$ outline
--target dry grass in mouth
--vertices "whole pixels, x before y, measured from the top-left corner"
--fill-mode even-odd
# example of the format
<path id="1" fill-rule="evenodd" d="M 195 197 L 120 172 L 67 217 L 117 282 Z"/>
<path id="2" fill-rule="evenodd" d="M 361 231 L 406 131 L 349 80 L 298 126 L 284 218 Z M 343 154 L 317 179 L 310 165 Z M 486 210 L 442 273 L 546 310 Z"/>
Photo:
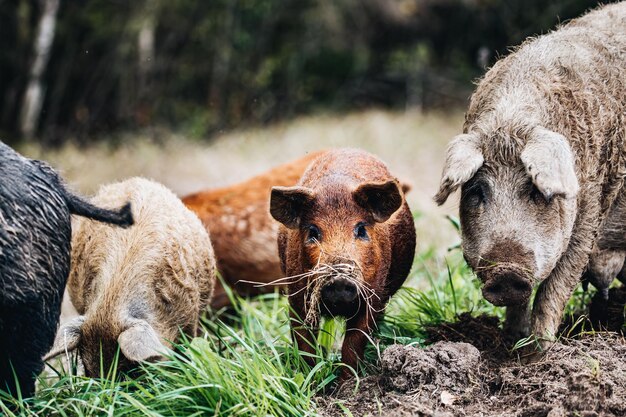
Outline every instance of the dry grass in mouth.
<path id="1" fill-rule="evenodd" d="M 363 278 L 362 270 L 358 264 L 352 260 L 343 256 L 334 254 L 333 258 L 343 260 L 343 262 L 330 264 L 321 262 L 321 257 L 324 252 L 320 246 L 320 257 L 315 267 L 305 273 L 279 278 L 267 283 L 260 284 L 250 281 L 241 280 L 240 283 L 256 284 L 255 287 L 276 286 L 286 286 L 297 283 L 303 280 L 307 281 L 305 286 L 290 295 L 294 295 L 304 291 L 305 293 L 304 298 L 307 302 L 308 307 L 304 320 L 304 324 L 308 326 L 316 326 L 320 321 L 321 310 L 320 306 L 323 301 L 321 298 L 321 289 L 332 279 L 344 279 L 354 284 L 357 289 L 357 297 L 359 304 L 357 312 L 361 310 L 361 303 L 365 301 L 367 311 L 371 314 L 380 312 L 373 308 L 371 301 L 373 298 L 380 299 L 378 295 Z"/>
<path id="2" fill-rule="evenodd" d="M 319 264 L 312 271 L 311 277 L 313 277 L 302 290 L 306 291 L 305 298 L 308 302 L 309 307 L 304 321 L 305 324 L 311 326 L 319 322 L 323 300 L 321 298 L 321 289 L 332 279 L 344 279 L 355 285 L 357 289 L 357 297 L 359 304 L 357 312 L 361 310 L 361 303 L 366 303 L 366 309 L 372 314 L 374 311 L 371 300 L 379 297 L 363 278 L 362 270 L 354 262 L 345 262 L 347 263 L 329 264 Z"/>
<path id="3" fill-rule="evenodd" d="M 488 264 L 484 266 L 478 266 L 475 270 L 476 273 L 487 271 L 494 273 L 498 273 L 500 271 L 506 271 L 515 270 L 522 271 L 526 277 L 531 283 L 535 284 L 535 279 L 533 274 L 531 270 L 527 268 L 521 268 L 520 264 L 511 262 L 495 262 L 486 260 L 483 258 L 480 259 Z"/>

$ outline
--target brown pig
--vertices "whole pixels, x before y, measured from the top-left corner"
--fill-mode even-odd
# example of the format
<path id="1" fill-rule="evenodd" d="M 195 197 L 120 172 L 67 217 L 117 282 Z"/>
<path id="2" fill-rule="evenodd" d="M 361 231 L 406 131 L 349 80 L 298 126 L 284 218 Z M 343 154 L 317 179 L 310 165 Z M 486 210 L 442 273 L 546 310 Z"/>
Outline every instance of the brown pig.
<path id="1" fill-rule="evenodd" d="M 276 245 L 279 224 L 269 215 L 269 202 L 267 196 L 273 186 L 288 186 L 295 185 L 311 161 L 321 155 L 324 151 L 311 153 L 301 158 L 279 166 L 245 181 L 231 186 L 203 191 L 183 197 L 183 203 L 199 217 L 210 234 L 217 261 L 217 268 L 223 278 L 239 295 L 250 296 L 272 291 L 278 286 L 271 283 L 282 277 Z M 230 300 L 218 279 L 211 305 L 215 309 L 230 305 Z"/>
<path id="2" fill-rule="evenodd" d="M 160 184 L 141 178 L 135 178 L 103 187 L 92 201 L 96 204 L 113 207 L 127 201 L 131 202 L 136 226 L 127 230 L 114 230 L 89 220 L 77 219 L 72 236 L 72 259 L 68 288 L 72 303 L 80 315 L 60 328 L 49 358 L 77 348 L 87 376 L 101 376 L 101 361 L 105 373 L 109 370 L 118 348 L 120 352 L 118 368 L 123 371 L 133 368 L 140 361 L 158 359 L 172 343 L 178 341 L 182 331 L 191 337 L 196 335 L 201 313 L 209 303 L 215 280 L 215 261 L 208 234 L 199 219 L 169 190 Z"/>
<path id="3" fill-rule="evenodd" d="M 496 305 L 507 306 L 507 330 L 519 337 L 531 334 L 538 338 L 540 349 L 549 346 L 556 336 L 564 308 L 587 266 L 593 247 L 613 251 L 626 249 L 626 212 L 624 180 L 626 169 L 626 2 L 601 7 L 549 34 L 529 40 L 489 70 L 472 95 L 463 130 L 449 145 L 440 187 L 435 199 L 441 205 L 456 188 L 461 187 L 460 215 L 464 256 L 483 283 L 482 292 L 486 299 Z M 529 306 L 533 287 L 538 287 L 531 312 Z"/>
<path id="4" fill-rule="evenodd" d="M 278 237 L 278 246 L 282 269 L 287 279 L 293 339 L 301 352 L 314 352 L 315 334 L 318 329 L 320 316 L 343 317 L 347 320 L 346 333 L 342 348 L 342 361 L 354 369 L 363 356 L 366 342 L 389 299 L 401 286 L 409 273 L 414 256 L 416 240 L 413 219 L 399 182 L 389 171 L 383 162 L 367 152 L 351 149 L 341 149 L 327 152 L 312 162 L 296 186 L 271 188 L 270 214 L 282 224 Z M 351 373 L 344 367 L 341 377 L 345 379 Z M 311 363 L 311 357 L 307 355 L 306 360 Z"/>

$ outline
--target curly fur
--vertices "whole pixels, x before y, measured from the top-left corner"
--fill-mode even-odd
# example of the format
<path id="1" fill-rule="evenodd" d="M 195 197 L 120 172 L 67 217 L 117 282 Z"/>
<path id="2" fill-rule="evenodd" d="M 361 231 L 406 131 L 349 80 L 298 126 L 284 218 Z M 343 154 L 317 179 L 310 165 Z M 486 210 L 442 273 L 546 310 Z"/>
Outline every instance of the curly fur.
<path id="1" fill-rule="evenodd" d="M 133 228 L 125 231 L 106 228 L 88 220 L 79 219 L 75 221 L 72 242 L 72 265 L 68 282 L 68 289 L 73 304 L 84 319 L 80 327 L 80 340 L 77 345 L 88 375 L 99 374 L 100 348 L 107 369 L 117 348 L 118 339 L 124 331 L 141 321 L 137 333 L 151 327 L 162 342 L 168 345 L 179 340 L 181 330 L 191 336 L 196 335 L 200 315 L 210 301 L 215 281 L 215 260 L 208 234 L 199 219 L 169 190 L 160 184 L 141 178 L 134 178 L 119 183 L 103 186 L 92 201 L 103 206 L 114 206 L 125 200 L 131 200 L 136 223 Z"/>
<path id="2" fill-rule="evenodd" d="M 522 184 L 529 176 L 549 202 L 553 195 L 542 191 L 542 187 L 560 192 L 548 215 L 527 210 L 518 218 L 513 215 L 514 203 L 502 204 L 502 219 L 491 218 L 490 230 L 497 230 L 504 223 L 520 224 L 516 239 L 533 233 L 535 225 L 527 219 L 534 217 L 542 218 L 544 232 L 531 240 L 544 239 L 561 227 L 563 248 L 548 254 L 550 258 L 545 264 L 555 265 L 544 275 L 537 271 L 538 279 L 543 280 L 535 298 L 530 329 L 535 335 L 549 339 L 555 335 L 566 303 L 583 272 L 603 224 L 610 223 L 616 232 L 612 238 L 599 240 L 624 241 L 626 210 L 614 210 L 614 214 L 608 214 L 619 196 L 624 195 L 626 123 L 626 2 L 599 8 L 561 27 L 549 34 L 528 40 L 494 66 L 479 83 L 471 99 L 464 126 L 464 133 L 475 138 L 484 161 L 476 176 L 488 177 L 492 183 L 515 180 Z M 538 131 L 550 132 L 555 144 L 563 137 L 567 145 L 553 157 L 543 153 L 544 165 L 549 159 L 560 158 L 562 171 L 556 181 L 545 177 L 556 170 L 544 168 L 543 183 L 534 177 L 523 154 Z M 474 236 L 477 220 L 473 215 L 466 215 L 464 220 L 464 252 L 469 260 L 480 256 L 482 250 L 476 242 L 483 238 Z M 436 200 L 441 203 L 456 188 L 443 181 Z M 472 201 L 461 199 L 461 213 L 469 213 L 468 205 Z M 575 177 L 568 170 L 571 164 L 568 160 L 571 151 Z M 510 315 L 519 321 L 521 313 L 518 308 Z M 541 153 L 535 152 L 537 162 L 542 160 Z M 453 176 L 444 171 L 444 180 Z M 472 186 L 465 184 L 464 190 Z"/>

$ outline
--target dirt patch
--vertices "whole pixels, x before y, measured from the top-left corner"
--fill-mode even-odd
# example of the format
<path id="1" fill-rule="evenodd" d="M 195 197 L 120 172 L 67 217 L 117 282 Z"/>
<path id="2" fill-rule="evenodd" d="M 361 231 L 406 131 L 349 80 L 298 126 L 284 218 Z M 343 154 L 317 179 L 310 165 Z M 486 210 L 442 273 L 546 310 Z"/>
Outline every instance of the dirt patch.
<path id="1" fill-rule="evenodd" d="M 400 345 L 394 345 L 388 348 L 385 352 L 382 369 L 383 381 L 387 387 L 400 392 L 410 392 L 416 390 L 432 391 L 445 389 L 452 393 L 459 394 L 466 392 L 478 379 L 478 375 L 481 364 L 481 354 L 475 347 L 467 343 L 458 343 L 440 342 L 423 349 L 410 348 Z"/>
<path id="2" fill-rule="evenodd" d="M 356 390 L 354 384 L 346 383 L 332 396 L 318 398 L 318 405 L 321 413 L 328 416 L 343 415 L 344 406 L 355 416 L 516 416 L 520 417 L 541 416 L 551 417 L 570 416 L 626 416 L 626 342 L 622 336 L 614 333 L 598 333 L 560 341 L 548 350 L 540 361 L 530 364 L 521 364 L 515 354 L 510 354 L 496 320 L 488 317 L 473 318 L 468 315 L 462 317 L 460 322 L 431 329 L 431 339 L 440 341 L 426 348 L 395 345 L 386 349 L 381 358 L 381 375 L 364 378 Z M 505 353 L 494 354 L 497 349 Z"/>

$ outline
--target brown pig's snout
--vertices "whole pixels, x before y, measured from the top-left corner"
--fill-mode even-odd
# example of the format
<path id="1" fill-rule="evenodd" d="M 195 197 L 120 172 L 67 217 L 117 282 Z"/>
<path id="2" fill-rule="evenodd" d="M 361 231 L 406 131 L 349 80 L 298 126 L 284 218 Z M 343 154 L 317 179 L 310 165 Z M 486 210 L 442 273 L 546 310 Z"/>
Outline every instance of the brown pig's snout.
<path id="1" fill-rule="evenodd" d="M 337 305 L 351 303 L 356 300 L 358 293 L 357 286 L 351 281 L 345 278 L 335 278 L 328 282 L 321 290 L 321 297 L 323 302 L 327 305 Z"/>
<path id="2" fill-rule="evenodd" d="M 490 277 L 486 280 L 482 290 L 483 295 L 487 301 L 497 306 L 510 306 L 523 304 L 529 301 L 532 291 L 532 284 L 530 278 L 516 271 L 512 270 L 510 271 L 503 271 Z"/>

